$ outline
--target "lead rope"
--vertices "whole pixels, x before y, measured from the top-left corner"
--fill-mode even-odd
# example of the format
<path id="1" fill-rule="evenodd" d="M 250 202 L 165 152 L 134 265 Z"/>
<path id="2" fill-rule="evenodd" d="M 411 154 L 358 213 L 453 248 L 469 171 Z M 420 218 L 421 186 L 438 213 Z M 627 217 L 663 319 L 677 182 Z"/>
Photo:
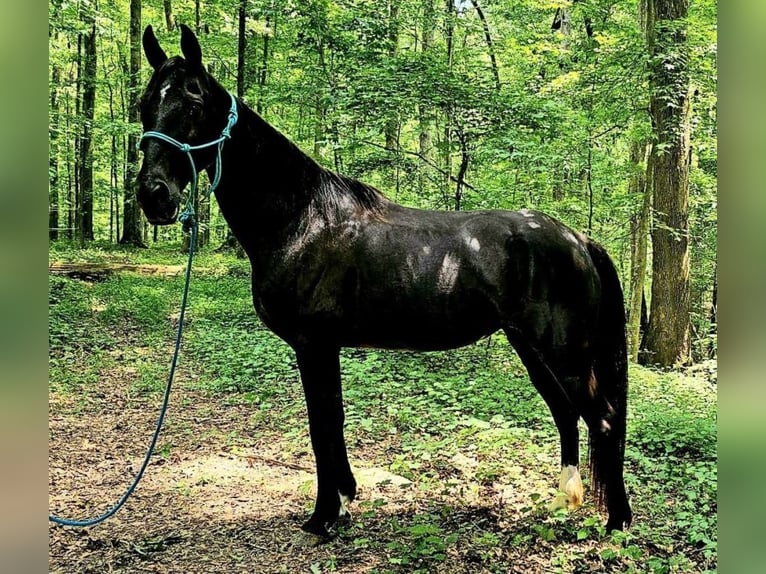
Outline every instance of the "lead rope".
<path id="1" fill-rule="evenodd" d="M 168 408 L 172 385 L 178 361 L 181 343 L 193 261 L 198 231 L 198 224 L 194 217 L 193 204 L 197 189 L 198 172 L 190 151 L 217 146 L 216 171 L 213 181 L 205 194 L 210 195 L 215 189 L 220 181 L 221 171 L 221 153 L 224 142 L 231 138 L 230 131 L 238 120 L 236 101 L 231 93 L 231 108 L 229 112 L 227 124 L 219 138 L 209 143 L 196 146 L 184 144 L 160 132 L 149 131 L 143 134 L 140 141 L 147 137 L 153 137 L 172 144 L 188 155 L 192 171 L 191 190 L 187 197 L 185 208 L 178 218 L 184 231 L 190 233 L 189 255 L 185 273 L 185 278 L 178 326 L 169 374 L 155 430 L 142 463 L 130 486 L 115 504 L 106 512 L 95 518 L 81 520 L 65 519 L 49 513 L 49 521 L 63 526 L 87 527 L 101 523 L 116 513 L 134 492 L 144 473 L 153 454 Z"/>

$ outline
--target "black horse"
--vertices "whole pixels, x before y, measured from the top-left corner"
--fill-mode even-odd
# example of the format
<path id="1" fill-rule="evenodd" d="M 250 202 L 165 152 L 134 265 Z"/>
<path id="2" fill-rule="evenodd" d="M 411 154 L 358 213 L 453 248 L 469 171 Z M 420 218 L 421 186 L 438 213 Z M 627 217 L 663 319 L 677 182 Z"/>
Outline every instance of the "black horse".
<path id="1" fill-rule="evenodd" d="M 623 468 L 627 399 L 627 363 L 623 296 L 615 269 L 603 247 L 545 214 L 529 210 L 457 212 L 415 210 L 395 204 L 368 185 L 323 169 L 248 107 L 236 99 L 239 119 L 223 149 L 219 185 L 215 192 L 220 209 L 251 261 L 254 309 L 265 324 L 295 350 L 305 394 L 319 488 L 313 513 L 302 529 L 323 537 L 356 495 L 356 483 L 346 456 L 339 348 L 368 346 L 395 349 L 440 350 L 469 344 L 502 328 L 528 370 L 532 382 L 549 407 L 561 437 L 562 488 L 570 505 L 581 504 L 577 421 L 581 416 L 588 426 L 591 479 L 598 505 L 608 510 L 608 530 L 629 526 L 632 516 L 623 481 Z M 217 139 L 226 124 L 232 97 L 203 67 L 199 43 L 189 28 L 182 26 L 181 57 L 168 58 L 148 26 L 143 37 L 144 50 L 154 72 L 140 103 L 143 127 L 195 146 Z M 192 177 L 188 159 L 175 147 L 160 139 L 142 139 L 144 157 L 137 184 L 137 198 L 150 223 L 169 224 L 177 218 L 182 192 Z M 215 176 L 215 149 L 193 150 L 195 164 Z"/>

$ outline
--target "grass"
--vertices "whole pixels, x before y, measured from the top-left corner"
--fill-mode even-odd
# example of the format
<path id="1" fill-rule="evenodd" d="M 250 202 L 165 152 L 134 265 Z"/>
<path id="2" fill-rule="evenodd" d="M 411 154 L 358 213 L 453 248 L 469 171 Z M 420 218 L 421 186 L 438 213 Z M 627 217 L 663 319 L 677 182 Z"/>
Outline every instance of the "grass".
<path id="1" fill-rule="evenodd" d="M 449 571 L 446 565 L 457 556 L 494 573 L 508 570 L 500 555 L 544 552 L 552 571 L 698 572 L 717 568 L 717 431 L 715 388 L 703 379 L 631 366 L 626 481 L 636 516 L 630 531 L 607 536 L 592 509 L 572 514 L 546 511 L 558 473 L 558 440 L 547 408 L 529 383 L 525 371 L 503 337 L 497 336 L 472 346 L 441 353 L 416 353 L 347 349 L 342 354 L 347 437 L 352 458 L 355 449 L 366 448 L 392 472 L 413 480 L 421 491 L 433 494 L 430 506 L 390 515 L 382 525 L 389 541 L 381 544 L 364 530 L 384 501 L 360 501 L 361 517 L 339 535 L 352 548 L 386 557 L 376 572 L 414 572 Z M 289 452 L 307 448 L 304 404 L 292 351 L 260 323 L 252 310 L 246 264 L 219 254 L 202 254 L 192 282 L 189 313 L 181 364 L 191 374 L 184 383 L 223 403 L 251 405 L 255 425 L 279 434 Z M 180 300 L 182 278 L 120 273 L 95 284 L 53 276 L 50 281 L 50 392 L 75 395 L 94 386 L 119 364 L 132 364 L 135 393 L 161 393 Z M 478 498 L 500 485 L 521 485 L 528 493 L 527 503 L 515 509 L 511 527 L 484 510 L 450 503 L 473 492 Z M 184 256 L 176 250 L 98 251 L 76 252 L 78 259 L 182 264 Z M 76 253 L 53 246 L 51 259 L 73 260 Z M 316 566 L 321 571 L 332 571 L 332 561 Z M 248 437 L 228 437 L 235 443 L 247 441 Z"/>

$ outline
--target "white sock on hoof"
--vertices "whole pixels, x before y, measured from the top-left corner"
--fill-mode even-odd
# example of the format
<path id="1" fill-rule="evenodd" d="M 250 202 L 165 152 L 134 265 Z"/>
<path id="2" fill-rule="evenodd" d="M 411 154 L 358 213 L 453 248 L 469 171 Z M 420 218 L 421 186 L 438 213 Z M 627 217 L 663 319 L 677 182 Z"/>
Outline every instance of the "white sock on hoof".
<path id="1" fill-rule="evenodd" d="M 339 492 L 340 504 L 339 514 L 339 518 L 345 516 L 351 516 L 350 510 L 349 510 L 348 506 L 351 502 L 350 497 Z"/>
<path id="2" fill-rule="evenodd" d="M 554 510 L 562 508 L 570 508 L 573 510 L 581 506 L 584 498 L 583 487 L 579 471 L 576 466 L 570 465 L 562 467 L 559 485 L 559 491 L 549 506 L 550 510 Z"/>
<path id="3" fill-rule="evenodd" d="M 567 501 L 570 506 L 575 509 L 582 505 L 584 497 L 583 487 L 579 471 L 576 466 L 570 465 L 562 468 L 559 490 L 567 496 Z"/>

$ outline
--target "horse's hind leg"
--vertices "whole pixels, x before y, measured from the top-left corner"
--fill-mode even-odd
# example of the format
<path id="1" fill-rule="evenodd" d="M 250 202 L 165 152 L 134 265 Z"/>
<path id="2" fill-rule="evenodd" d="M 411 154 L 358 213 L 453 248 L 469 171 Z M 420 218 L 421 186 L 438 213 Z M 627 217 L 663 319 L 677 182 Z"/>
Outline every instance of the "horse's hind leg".
<path id="1" fill-rule="evenodd" d="M 516 350 L 528 371 L 531 381 L 548 406 L 558 430 L 560 439 L 561 474 L 559 484 L 559 493 L 551 504 L 552 509 L 567 507 L 577 508 L 583 503 L 583 486 L 578 468 L 579 462 L 579 434 L 578 425 L 579 415 L 576 407 L 565 388 L 546 363 L 541 354 L 527 343 L 517 331 L 509 328 L 505 330 L 509 340 Z"/>
<path id="2" fill-rule="evenodd" d="M 559 380 L 588 427 L 589 437 L 589 454 L 592 490 L 598 507 L 606 507 L 609 517 L 606 527 L 609 532 L 630 524 L 632 516 L 623 479 L 623 458 L 620 437 L 624 435 L 624 429 L 616 428 L 620 423 L 615 411 L 599 385 L 589 359 L 582 354 L 557 364 L 554 369 Z"/>
<path id="3" fill-rule="evenodd" d="M 327 528 L 336 522 L 339 517 L 347 513 L 346 504 L 354 499 L 356 494 L 356 483 L 349 465 L 343 433 L 344 414 L 343 410 L 338 349 L 321 346 L 308 346 L 295 350 L 307 405 L 311 439 L 316 461 L 317 473 L 317 497 L 313 514 L 302 527 L 304 531 L 323 537 L 329 536 Z"/>

